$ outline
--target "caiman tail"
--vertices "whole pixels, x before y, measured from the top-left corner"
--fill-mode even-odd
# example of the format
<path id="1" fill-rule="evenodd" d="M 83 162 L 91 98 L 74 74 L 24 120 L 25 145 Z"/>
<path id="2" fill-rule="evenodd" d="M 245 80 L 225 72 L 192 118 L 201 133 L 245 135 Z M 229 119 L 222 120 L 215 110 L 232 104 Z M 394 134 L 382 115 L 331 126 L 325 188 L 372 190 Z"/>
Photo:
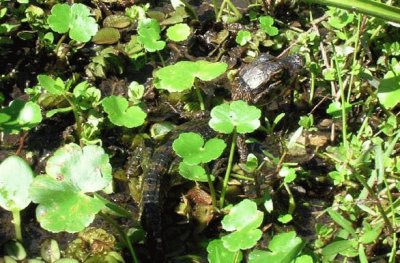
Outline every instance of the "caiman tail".
<path id="1" fill-rule="evenodd" d="M 147 233 L 147 240 L 146 242 L 149 252 L 153 253 L 151 256 L 153 262 L 164 262 L 165 258 L 163 239 L 163 204 L 165 189 L 163 190 L 159 187 L 167 185 L 161 181 L 166 180 L 166 175 L 171 164 L 177 156 L 175 154 L 172 148 L 173 141 L 178 137 L 180 133 L 187 132 L 195 132 L 200 134 L 206 139 L 216 136 L 216 132 L 209 127 L 207 120 L 194 120 L 185 123 L 179 126 L 168 134 L 159 147 L 158 146 L 150 159 L 148 167 L 144 171 L 142 187 L 142 198 L 141 202 L 142 208 L 141 216 L 142 224 Z"/>

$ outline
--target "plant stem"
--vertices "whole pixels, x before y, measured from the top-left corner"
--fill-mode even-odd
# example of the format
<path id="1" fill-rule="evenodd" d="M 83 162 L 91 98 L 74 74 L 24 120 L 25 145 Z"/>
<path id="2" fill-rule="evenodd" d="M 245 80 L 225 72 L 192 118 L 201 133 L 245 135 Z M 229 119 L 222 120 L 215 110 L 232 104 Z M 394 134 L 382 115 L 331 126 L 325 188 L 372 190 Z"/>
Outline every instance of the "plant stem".
<path id="1" fill-rule="evenodd" d="M 214 8 L 215 18 L 217 19 L 219 13 L 218 0 L 212 0 L 212 1 Z"/>
<path id="2" fill-rule="evenodd" d="M 224 205 L 226 191 L 227 189 L 229 178 L 232 168 L 233 160 L 235 149 L 237 139 L 237 135 L 236 126 L 233 131 L 231 146 L 229 157 L 228 164 L 225 175 L 222 188 L 220 200 L 220 208 L 222 209 Z"/>
<path id="3" fill-rule="evenodd" d="M 20 211 L 18 210 L 13 210 L 12 213 L 13 219 L 13 223 L 15 228 L 15 232 L 16 240 L 22 243 L 23 243 L 23 240 L 21 226 L 21 222 Z"/>
<path id="4" fill-rule="evenodd" d="M 201 111 L 205 111 L 205 107 L 203 97 L 202 97 L 200 88 L 196 87 L 195 88 L 196 94 L 199 100 L 200 106 Z"/>
<path id="5" fill-rule="evenodd" d="M 234 12 L 235 16 L 234 20 L 230 20 L 229 22 L 235 22 L 240 19 L 242 18 L 242 14 L 240 12 L 236 7 L 231 1 L 232 0 L 226 0 L 227 4 L 231 10 L 232 11 Z"/>
<path id="6" fill-rule="evenodd" d="M 58 55 L 59 49 L 62 43 L 65 39 L 66 38 L 66 34 L 63 34 L 57 43 L 56 47 L 55 48 L 55 53 L 58 58 Z"/>
<path id="7" fill-rule="evenodd" d="M 394 233 L 395 232 L 390 221 L 389 220 L 385 212 L 379 199 L 376 195 L 372 189 L 365 180 L 365 179 L 356 172 L 353 173 L 356 178 L 363 186 L 368 192 L 375 201 L 378 209 L 384 221 L 386 226 L 389 230 L 390 233 Z"/>
<path id="8" fill-rule="evenodd" d="M 378 171 L 378 178 L 382 178 L 387 192 L 387 195 L 390 207 L 392 211 L 394 211 L 393 200 L 390 190 L 389 184 L 388 184 L 385 172 L 384 158 L 385 156 L 382 151 L 381 145 L 377 145 L 375 148 L 375 156 L 376 164 Z M 396 235 L 393 236 L 393 241 L 391 253 L 390 257 L 389 262 L 394 262 L 393 260 L 395 256 L 396 249 L 397 239 Z M 395 226 L 396 224 L 395 214 L 393 212 L 391 216 L 392 221 L 392 225 Z"/>
<path id="9" fill-rule="evenodd" d="M 64 97 L 68 102 L 71 105 L 73 114 L 74 116 L 77 128 L 77 132 L 79 140 L 80 141 L 82 130 L 82 124 L 80 118 L 79 113 L 73 100 L 71 100 L 68 96 L 68 94 L 67 93 Z"/>
<path id="10" fill-rule="evenodd" d="M 341 75 L 341 71 L 337 57 L 337 55 L 334 44 L 332 42 L 331 44 L 333 48 L 335 65 L 336 66 L 336 70 L 338 81 L 340 92 L 341 105 L 342 119 L 342 130 L 343 144 L 347 152 L 349 152 L 347 137 L 347 127 L 346 106 L 346 100 L 345 95 L 344 88 Z"/>
<path id="11" fill-rule="evenodd" d="M 347 100 L 346 98 L 347 103 L 350 103 L 351 91 L 354 81 L 354 67 L 358 64 L 357 60 L 357 56 L 359 48 L 360 32 L 361 26 L 361 22 L 362 18 L 360 14 L 358 14 L 357 17 L 357 30 L 356 37 L 354 45 L 353 60 L 352 64 L 351 73 L 347 97 Z"/>
<path id="12" fill-rule="evenodd" d="M 128 248 L 133 259 L 133 262 L 135 263 L 139 263 L 138 259 L 129 238 L 126 234 L 121 228 L 117 222 L 112 218 L 106 214 L 102 213 L 99 213 L 100 217 L 101 216 L 109 223 L 115 228 L 123 242 Z"/>
<path id="13" fill-rule="evenodd" d="M 160 52 L 158 50 L 157 53 L 160 59 L 162 66 L 165 67 L 165 62 Z"/>
<path id="14" fill-rule="evenodd" d="M 387 21 L 391 21 L 396 23 L 400 23 L 400 18 L 399 14 L 400 12 L 400 8 L 391 6 L 381 3 L 369 0 L 355 0 L 351 1 L 335 0 L 303 0 L 304 2 L 313 3 L 332 6 L 368 15 L 376 17 Z"/>
<path id="15" fill-rule="evenodd" d="M 288 193 L 289 197 L 289 201 L 288 214 L 292 215 L 295 210 L 296 206 L 295 200 L 293 195 L 287 183 L 283 183 L 285 188 Z"/>
<path id="16" fill-rule="evenodd" d="M 208 182 L 211 195 L 212 200 L 212 204 L 215 209 L 217 206 L 216 198 L 216 194 L 215 189 L 213 183 L 211 179 L 211 177 L 207 172 L 207 178 Z"/>

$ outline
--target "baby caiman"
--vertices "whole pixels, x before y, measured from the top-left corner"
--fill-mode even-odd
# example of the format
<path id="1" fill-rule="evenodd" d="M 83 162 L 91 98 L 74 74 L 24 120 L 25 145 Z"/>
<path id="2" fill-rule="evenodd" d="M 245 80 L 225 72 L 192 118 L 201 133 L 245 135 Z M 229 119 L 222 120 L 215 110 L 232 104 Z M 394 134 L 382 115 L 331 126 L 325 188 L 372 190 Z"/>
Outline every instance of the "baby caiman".
<path id="1" fill-rule="evenodd" d="M 141 216 L 142 224 L 147 233 L 148 247 L 154 252 L 152 262 L 163 262 L 163 241 L 162 237 L 163 227 L 163 203 L 164 195 L 161 190 L 161 186 L 171 164 L 176 157 L 172 147 L 173 141 L 183 132 L 195 132 L 201 134 L 204 138 L 208 139 L 217 135 L 208 125 L 207 120 L 193 120 L 179 126 L 167 135 L 162 144 L 156 148 L 149 161 L 148 165 L 144 170 L 142 182 L 141 211 Z M 278 59 L 266 54 L 262 54 L 251 63 L 242 67 L 232 85 L 231 91 L 233 100 L 244 100 L 251 104 L 255 104 L 279 86 L 284 86 L 292 79 L 296 77 L 303 66 L 303 59 L 298 55 L 293 55 L 282 59 Z"/>

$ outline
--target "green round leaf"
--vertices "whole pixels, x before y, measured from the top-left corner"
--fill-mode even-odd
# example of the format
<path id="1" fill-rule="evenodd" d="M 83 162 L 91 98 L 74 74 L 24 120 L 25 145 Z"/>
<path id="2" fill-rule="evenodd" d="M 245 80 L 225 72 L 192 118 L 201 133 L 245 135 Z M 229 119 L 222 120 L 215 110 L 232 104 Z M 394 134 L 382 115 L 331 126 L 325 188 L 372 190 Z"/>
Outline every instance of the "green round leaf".
<path id="1" fill-rule="evenodd" d="M 20 100 L 13 100 L 9 106 L 0 110 L 0 130 L 3 130 L 8 133 L 16 133 L 22 130 L 28 130 L 34 127 L 39 124 L 42 120 L 41 110 L 39 106 L 33 102 L 27 102 Z"/>
<path id="2" fill-rule="evenodd" d="M 208 181 L 206 171 L 201 166 L 197 165 L 191 165 L 184 162 L 179 163 L 179 172 L 181 176 L 189 180 L 191 180 L 201 182 L 206 182 Z M 212 181 L 214 180 L 214 176 L 210 175 Z"/>
<path id="3" fill-rule="evenodd" d="M 124 97 L 120 96 L 110 96 L 101 101 L 105 112 L 107 113 L 110 120 L 113 124 L 120 126 L 124 126 L 130 128 L 136 127 L 141 125 L 145 122 L 146 114 L 139 106 L 133 106 L 129 107 L 129 103 Z"/>
<path id="4" fill-rule="evenodd" d="M 155 84 L 156 88 L 168 90 L 170 92 L 181 92 L 185 90 L 189 89 L 193 86 L 194 82 L 194 78 L 192 73 L 193 71 L 193 62 L 187 61 L 181 61 L 176 64 L 161 68 L 161 69 L 155 72 Z"/>
<path id="5" fill-rule="evenodd" d="M 227 68 L 227 64 L 219 62 L 215 63 L 200 60 L 195 62 L 189 61 L 181 61 L 173 65 L 168 66 L 163 68 L 159 70 L 155 73 L 155 84 L 156 88 L 168 90 L 170 92 L 180 92 L 191 88 L 193 85 L 196 77 L 204 81 L 212 80 L 219 76 L 225 72 Z"/>
<path id="6" fill-rule="evenodd" d="M 270 36 L 274 36 L 278 34 L 279 32 L 277 28 L 273 26 L 274 22 L 274 19 L 270 16 L 261 16 L 260 18 L 259 16 L 260 27 L 262 30 Z"/>
<path id="7" fill-rule="evenodd" d="M 243 46 L 248 43 L 251 39 L 251 32 L 250 32 L 246 30 L 240 30 L 237 35 L 235 39 L 236 43 L 237 43 L 241 46 Z"/>
<path id="8" fill-rule="evenodd" d="M 240 100 L 238 101 L 234 101 L 229 104 L 222 104 L 217 106 L 212 109 L 211 114 L 211 119 L 209 123 L 210 127 L 219 132 L 228 134 L 232 132 L 235 127 L 238 133 L 248 133 L 252 132 L 260 126 L 259 118 L 261 117 L 261 111 L 257 107 L 248 105 L 246 102 Z"/>
<path id="9" fill-rule="evenodd" d="M 65 231 L 71 233 L 78 232 L 82 230 L 86 227 L 93 221 L 95 216 L 105 205 L 102 201 L 90 197 L 78 191 L 70 184 L 64 181 L 60 181 L 49 176 L 37 176 L 31 186 L 30 192 L 33 202 L 40 204 L 36 209 L 36 217 L 42 227 L 47 230 L 53 232 L 58 232 Z"/>
<path id="10" fill-rule="evenodd" d="M 300 237 L 296 237 L 296 232 L 292 231 L 291 232 L 279 234 L 274 236 L 270 242 L 268 248 L 271 251 L 253 250 L 249 255 L 249 263 L 279 262 L 283 262 L 288 263 L 298 259 L 298 255 L 301 251 L 303 247 L 303 242 Z"/>
<path id="11" fill-rule="evenodd" d="M 49 16 L 47 21 L 49 25 L 52 30 L 58 33 L 64 33 L 68 32 L 70 26 L 71 16 L 71 10 L 69 5 L 67 4 L 58 4 L 54 5 L 51 11 L 51 15 Z"/>
<path id="12" fill-rule="evenodd" d="M 51 29 L 56 32 L 61 33 L 66 33 L 70 29 L 69 35 L 71 39 L 81 42 L 88 42 L 91 37 L 95 35 L 98 29 L 98 26 L 94 18 L 90 16 L 90 11 L 88 7 L 83 4 L 78 3 L 71 6 L 67 4 L 58 4 L 54 5 L 51 11 L 51 14 L 48 19 L 48 23 Z"/>
<path id="13" fill-rule="evenodd" d="M 294 181 L 296 178 L 296 170 L 293 168 L 289 168 L 288 166 L 284 166 L 280 169 L 279 174 L 279 176 L 284 178 L 284 182 L 286 183 L 290 183 Z"/>
<path id="14" fill-rule="evenodd" d="M 234 260 L 237 260 L 237 262 L 241 262 L 243 256 L 241 251 L 232 252 L 226 249 L 220 239 L 217 239 L 210 242 L 207 247 L 208 257 L 208 261 L 211 263 L 217 263 L 234 262 Z"/>
<path id="15" fill-rule="evenodd" d="M 204 141 L 200 134 L 190 132 L 192 133 L 184 133 L 180 134 L 178 138 L 173 142 L 173 148 L 177 155 L 183 158 L 185 163 L 193 165 L 201 163 L 206 163 L 216 159 L 221 155 L 226 146 L 225 142 L 221 139 L 215 138 L 208 140 L 204 145 Z"/>
<path id="16" fill-rule="evenodd" d="M 164 49 L 164 48 L 166 44 L 165 42 L 160 40 L 160 33 L 161 31 L 159 23 L 154 19 L 146 18 L 148 19 L 145 19 L 141 20 L 138 26 L 138 35 L 139 33 L 138 41 L 142 44 L 143 44 L 146 50 L 150 52 L 153 52 L 158 51 Z"/>
<path id="17" fill-rule="evenodd" d="M 260 226 L 262 222 L 263 218 L 263 213 L 257 210 L 257 206 L 255 202 L 251 201 L 252 200 L 245 199 L 233 207 L 230 211 L 228 215 L 226 215 L 222 221 L 223 228 L 227 231 L 231 231 L 240 230 L 249 227 L 256 228 Z"/>
<path id="18" fill-rule="evenodd" d="M 108 186 L 112 180 L 112 170 L 108 156 L 100 146 L 92 145 L 86 146 L 82 148 L 76 144 L 70 143 L 59 149 L 53 155 L 48 161 L 46 167 L 46 174 L 60 182 L 64 182 L 74 187 L 76 191 L 81 193 L 94 192 L 101 190 Z"/>
<path id="19" fill-rule="evenodd" d="M 29 188 L 34 178 L 34 174 L 28 164 L 24 160 L 17 156 L 10 156 L 3 161 L 0 165 L 0 206 L 5 209 L 11 211 L 17 211 L 22 210 L 28 206 L 31 201 L 29 194 Z"/>
<path id="20" fill-rule="evenodd" d="M 233 252 L 241 250 L 249 249 L 255 246 L 262 235 L 262 231 L 258 229 L 254 229 L 250 227 L 232 233 L 222 237 L 221 239 L 225 248 L 228 250 Z"/>
<path id="21" fill-rule="evenodd" d="M 176 24 L 168 28 L 166 33 L 168 38 L 172 40 L 177 42 L 186 40 L 190 34 L 190 28 L 187 24 L 181 23 L 180 24 Z"/>
<path id="22" fill-rule="evenodd" d="M 283 224 L 286 224 L 293 220 L 293 218 L 291 214 L 282 214 L 284 215 L 279 215 L 278 219 L 277 220 Z"/>
<path id="23" fill-rule="evenodd" d="M 98 26 L 95 19 L 92 17 L 90 17 L 90 11 L 88 7 L 82 4 L 73 4 L 71 8 L 71 16 L 70 31 L 69 36 L 74 40 L 81 42 L 87 42 L 96 34 L 98 30 Z"/>
<path id="24" fill-rule="evenodd" d="M 387 109 L 391 109 L 393 108 L 400 103 L 400 76 L 396 75 L 395 74 L 394 72 L 390 71 L 384 76 L 384 78 L 380 83 L 378 87 L 378 91 L 377 96 L 379 100 L 379 102 L 383 104 Z"/>

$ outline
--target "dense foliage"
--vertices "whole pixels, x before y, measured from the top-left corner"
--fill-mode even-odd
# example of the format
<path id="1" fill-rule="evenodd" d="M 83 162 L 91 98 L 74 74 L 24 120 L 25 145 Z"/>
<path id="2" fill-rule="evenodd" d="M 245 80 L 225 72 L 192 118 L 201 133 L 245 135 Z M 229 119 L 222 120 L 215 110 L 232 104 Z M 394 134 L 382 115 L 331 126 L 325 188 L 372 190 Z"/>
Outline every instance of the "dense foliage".
<path id="1" fill-rule="evenodd" d="M 399 262 L 400 176 L 399 138 L 400 62 L 399 3 L 395 1 L 338 0 L 280 1 L 253 0 L 167 1 L 97 0 L 88 1 L 0 0 L 0 182 L 0 262 L 15 262 L 26 259 L 30 262 L 248 262 L 299 263 L 322 262 Z"/>

